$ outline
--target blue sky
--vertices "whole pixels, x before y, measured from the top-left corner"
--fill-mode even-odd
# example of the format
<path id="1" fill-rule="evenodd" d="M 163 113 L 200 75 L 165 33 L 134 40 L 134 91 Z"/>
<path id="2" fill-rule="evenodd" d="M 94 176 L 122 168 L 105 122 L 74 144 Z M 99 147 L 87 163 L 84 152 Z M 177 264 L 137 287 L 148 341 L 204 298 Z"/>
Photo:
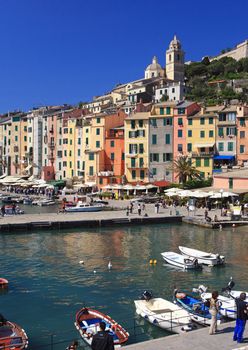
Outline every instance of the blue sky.
<path id="1" fill-rule="evenodd" d="M 181 41 L 188 60 L 196 60 L 205 55 L 213 55 L 218 53 L 224 48 L 231 47 L 248 38 L 247 24 L 248 0 L 210 0 L 206 1 L 194 0 L 179 0 L 175 1 L 161 0 L 7 0 L 0 0 L 0 113 L 17 109 L 27 110 L 34 106 L 69 103 L 89 100 L 94 96 L 108 91 L 117 83 L 130 81 L 142 77 L 145 68 L 150 62 L 153 55 L 157 55 L 160 63 L 164 65 L 166 49 L 175 32 Z"/>

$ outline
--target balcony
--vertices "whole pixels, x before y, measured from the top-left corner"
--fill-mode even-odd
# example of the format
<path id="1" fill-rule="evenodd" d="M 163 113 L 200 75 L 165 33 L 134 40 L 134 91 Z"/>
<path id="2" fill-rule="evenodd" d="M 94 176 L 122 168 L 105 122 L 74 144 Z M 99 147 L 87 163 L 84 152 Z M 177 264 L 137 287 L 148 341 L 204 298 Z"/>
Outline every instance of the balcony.
<path id="1" fill-rule="evenodd" d="M 54 155 L 50 154 L 52 155 L 48 155 L 48 160 L 53 161 L 54 161 L 55 157 L 54 159 Z"/>
<path id="2" fill-rule="evenodd" d="M 139 153 L 137 152 L 131 152 L 133 153 L 128 153 L 124 156 L 127 158 L 136 158 L 137 157 Z"/>
<path id="3" fill-rule="evenodd" d="M 55 146 L 54 142 L 50 142 L 49 144 L 48 142 L 48 147 L 52 150 L 56 149 L 55 148 Z"/>
<path id="4" fill-rule="evenodd" d="M 210 152 L 192 152 L 191 154 L 193 158 L 196 157 L 204 157 L 202 158 L 206 157 L 204 158 L 212 157 L 214 156 L 214 152 L 208 151 Z"/>
<path id="5" fill-rule="evenodd" d="M 148 164 L 146 163 L 140 163 L 136 162 L 138 163 L 133 165 L 129 163 L 126 163 L 126 167 L 129 169 L 146 169 L 148 168 Z"/>

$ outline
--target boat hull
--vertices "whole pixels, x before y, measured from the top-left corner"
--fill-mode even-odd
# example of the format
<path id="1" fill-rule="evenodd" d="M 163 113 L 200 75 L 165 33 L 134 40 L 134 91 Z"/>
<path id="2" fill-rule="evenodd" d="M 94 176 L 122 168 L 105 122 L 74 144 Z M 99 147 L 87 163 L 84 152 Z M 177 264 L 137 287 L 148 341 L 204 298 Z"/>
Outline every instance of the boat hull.
<path id="1" fill-rule="evenodd" d="M 122 345 L 127 342 L 129 335 L 127 331 L 120 325 L 109 316 L 102 313 L 96 310 L 88 308 L 82 308 L 76 315 L 75 327 L 79 332 L 82 338 L 87 344 L 91 345 L 93 335 L 99 331 L 99 322 L 104 322 L 106 325 L 106 329 L 113 338 L 115 348 L 119 348 Z"/>
<path id="2" fill-rule="evenodd" d="M 178 257 L 179 257 L 178 259 L 174 258 L 174 256 L 170 254 L 165 253 L 161 253 L 161 254 L 163 258 L 168 264 L 184 269 L 189 270 L 194 269 L 198 269 L 202 267 L 197 263 L 196 265 L 192 260 L 185 258 L 182 256 L 180 257 L 179 258 L 180 254 L 176 254 L 175 252 L 175 257 Z M 172 253 L 170 252 L 169 252 L 167 253 Z M 188 263 L 187 261 L 188 259 Z"/>
<path id="3" fill-rule="evenodd" d="M 198 260 L 199 264 L 203 264 L 211 266 L 219 265 L 224 264 L 225 259 L 224 256 L 220 256 L 216 254 L 208 253 L 193 249 L 181 246 L 179 246 L 179 249 L 181 253 L 185 256 L 192 258 L 196 258 Z"/>
<path id="4" fill-rule="evenodd" d="M 89 207 L 85 208 L 69 207 L 66 207 L 65 210 L 67 212 L 95 212 L 102 211 L 103 209 L 103 207 L 91 207 L 93 208 Z"/>
<path id="5" fill-rule="evenodd" d="M 26 349 L 28 346 L 28 338 L 25 332 L 21 327 L 16 324 L 12 322 L 7 321 L 6 324 L 1 326 L 0 329 L 0 345 L 1 349 L 8 350 L 19 350 Z"/>
<path id="6" fill-rule="evenodd" d="M 150 323 L 158 327 L 174 333 L 181 333 L 187 331 L 192 330 L 191 320 L 189 314 L 182 309 L 177 308 L 181 315 L 175 315 L 176 310 L 173 304 L 171 303 L 174 308 L 174 311 L 169 309 L 163 310 L 158 310 L 155 312 L 149 309 L 148 305 L 149 305 L 150 301 L 147 302 L 143 300 L 134 301 L 136 309 L 136 313 L 142 317 Z"/>

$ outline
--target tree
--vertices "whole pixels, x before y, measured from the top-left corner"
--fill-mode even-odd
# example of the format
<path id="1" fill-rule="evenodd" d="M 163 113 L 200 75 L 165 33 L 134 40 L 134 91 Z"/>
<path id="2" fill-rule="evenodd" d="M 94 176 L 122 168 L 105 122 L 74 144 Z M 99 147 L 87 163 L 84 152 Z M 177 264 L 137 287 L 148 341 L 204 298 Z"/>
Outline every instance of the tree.
<path id="1" fill-rule="evenodd" d="M 223 74 L 224 72 L 225 67 L 223 63 L 219 61 L 214 60 L 211 64 L 207 67 L 209 75 L 212 76 L 217 76 Z"/>
<path id="2" fill-rule="evenodd" d="M 199 179 L 200 179 L 200 173 L 191 163 L 191 159 L 187 156 L 182 155 L 173 161 L 173 169 L 177 175 L 175 176 L 180 179 L 178 181 L 184 185 L 188 180 Z"/>
<path id="3" fill-rule="evenodd" d="M 210 64 L 210 60 L 209 60 L 208 56 L 206 56 L 202 59 L 201 63 L 207 66 Z"/>

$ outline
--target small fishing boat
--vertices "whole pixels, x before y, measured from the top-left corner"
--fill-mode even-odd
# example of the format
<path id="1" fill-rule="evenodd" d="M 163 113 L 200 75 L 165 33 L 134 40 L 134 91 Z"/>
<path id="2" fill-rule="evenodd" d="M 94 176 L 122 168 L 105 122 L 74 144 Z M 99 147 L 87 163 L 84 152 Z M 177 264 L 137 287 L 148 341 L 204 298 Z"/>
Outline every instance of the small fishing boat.
<path id="1" fill-rule="evenodd" d="M 163 329 L 173 332 L 178 333 L 186 331 L 192 330 L 192 324 L 191 319 L 188 312 L 181 307 L 173 303 L 162 298 L 153 298 L 150 292 L 145 291 L 142 296 L 142 300 L 135 300 L 136 313 L 145 319 L 152 324 Z"/>
<path id="2" fill-rule="evenodd" d="M 9 196 L 5 196 L 1 197 L 1 199 L 2 203 L 6 204 L 10 204 L 14 203 L 13 197 Z"/>
<path id="3" fill-rule="evenodd" d="M 24 198 L 23 199 L 23 204 L 26 205 L 32 205 L 32 199 L 30 197 L 26 197 Z"/>
<path id="4" fill-rule="evenodd" d="M 195 297 L 188 295 L 185 293 L 179 293 L 175 290 L 174 298 L 174 302 L 181 307 L 188 311 L 192 320 L 200 324 L 205 325 L 210 325 L 211 323 L 211 315 L 209 311 L 209 308 L 204 304 L 203 300 L 195 298 Z M 217 324 L 221 324 L 221 317 L 218 313 L 217 318 Z"/>
<path id="5" fill-rule="evenodd" d="M 24 330 L 19 326 L 15 323 L 5 320 L 5 319 L 1 314 L 0 316 L 0 349 L 9 350 L 19 350 L 27 348 L 28 344 L 28 339 L 26 334 Z"/>
<path id="6" fill-rule="evenodd" d="M 19 215 L 24 214 L 24 211 L 22 210 L 17 206 L 13 208 L 13 206 L 5 206 L 5 216 Z"/>
<path id="7" fill-rule="evenodd" d="M 3 289 L 8 288 L 8 280 L 4 278 L 0 278 L 0 289 Z"/>
<path id="8" fill-rule="evenodd" d="M 68 212 L 95 212 L 100 211 L 104 209 L 105 205 L 101 204 L 96 204 L 84 203 L 79 201 L 76 206 L 72 207 L 65 207 L 65 211 Z"/>
<path id="9" fill-rule="evenodd" d="M 212 266 L 217 265 L 224 264 L 225 260 L 225 256 L 222 256 L 218 254 L 209 253 L 205 252 L 195 249 L 179 246 L 179 249 L 182 254 L 188 257 L 194 258 L 198 259 L 199 264 L 204 264 Z"/>
<path id="10" fill-rule="evenodd" d="M 102 313 L 96 310 L 88 308 L 82 308 L 76 315 L 75 327 L 79 332 L 83 340 L 91 346 L 93 334 L 94 335 L 100 330 L 99 325 L 100 322 L 104 322 L 106 325 L 106 329 L 113 338 L 115 348 L 119 347 L 125 343 L 126 343 L 129 337 L 129 333 L 120 325 L 109 316 Z"/>
<path id="11" fill-rule="evenodd" d="M 163 252 L 161 254 L 163 258 L 167 263 L 172 265 L 178 267 L 185 269 L 197 269 L 201 268 L 201 265 L 199 265 L 198 260 L 195 258 L 188 258 L 180 254 L 173 252 Z"/>
<path id="12" fill-rule="evenodd" d="M 52 200 L 47 199 L 44 199 L 40 200 L 32 202 L 33 205 L 44 206 L 48 206 L 55 205 L 55 202 Z"/>

